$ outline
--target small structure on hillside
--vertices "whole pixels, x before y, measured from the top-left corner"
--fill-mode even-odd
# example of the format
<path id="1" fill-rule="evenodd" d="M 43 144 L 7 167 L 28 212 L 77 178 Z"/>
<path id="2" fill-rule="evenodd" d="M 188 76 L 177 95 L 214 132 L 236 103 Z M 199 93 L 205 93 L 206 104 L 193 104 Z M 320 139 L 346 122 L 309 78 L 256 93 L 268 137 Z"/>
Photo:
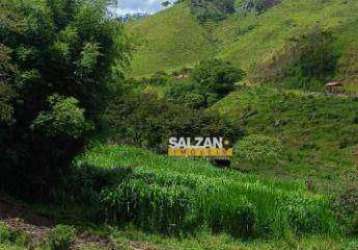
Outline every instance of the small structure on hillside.
<path id="1" fill-rule="evenodd" d="M 325 86 L 327 92 L 331 94 L 338 94 L 344 92 L 343 88 L 343 84 L 341 82 L 337 81 L 331 81 L 333 82 L 328 82 Z"/>

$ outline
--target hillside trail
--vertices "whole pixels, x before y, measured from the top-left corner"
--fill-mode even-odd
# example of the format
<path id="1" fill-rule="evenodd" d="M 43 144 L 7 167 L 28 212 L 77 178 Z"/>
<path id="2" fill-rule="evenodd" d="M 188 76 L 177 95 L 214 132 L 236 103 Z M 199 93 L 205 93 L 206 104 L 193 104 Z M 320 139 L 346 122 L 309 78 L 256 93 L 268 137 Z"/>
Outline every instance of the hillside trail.
<path id="1" fill-rule="evenodd" d="M 56 226 L 55 220 L 38 214 L 34 212 L 25 205 L 13 200 L 0 192 L 0 222 L 4 222 L 8 226 L 10 230 L 22 232 L 26 234 L 30 240 L 29 249 L 31 249 L 46 240 L 48 233 Z M 76 250 L 81 249 L 82 246 L 87 245 L 94 247 L 94 249 L 113 250 L 118 250 L 110 238 L 94 235 L 87 232 L 81 232 L 77 234 L 77 237 L 71 246 L 71 250 Z"/>

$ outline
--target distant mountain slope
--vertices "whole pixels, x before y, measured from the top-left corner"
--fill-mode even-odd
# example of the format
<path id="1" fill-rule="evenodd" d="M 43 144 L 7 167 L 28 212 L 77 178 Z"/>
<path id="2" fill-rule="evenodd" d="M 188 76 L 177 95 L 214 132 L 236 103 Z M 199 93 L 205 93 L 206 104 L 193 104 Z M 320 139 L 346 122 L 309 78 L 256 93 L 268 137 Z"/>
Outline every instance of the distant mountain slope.
<path id="1" fill-rule="evenodd" d="M 221 22 L 199 24 L 195 18 L 190 12 L 189 6 L 184 2 L 141 21 L 132 23 L 127 26 L 130 33 L 140 36 L 143 42 L 135 54 L 133 61 L 131 75 L 139 76 L 153 73 L 162 70 L 170 71 L 174 69 L 194 64 L 199 60 L 214 55 L 231 61 L 249 71 L 258 64 L 270 58 L 277 51 L 283 48 L 289 39 L 306 31 L 311 27 L 319 25 L 324 29 L 328 29 L 332 31 L 336 39 L 336 49 L 343 55 L 339 61 L 338 75 L 347 78 L 346 74 L 353 75 L 358 72 L 358 67 L 352 58 L 358 58 L 358 0 L 299 0 L 285 0 L 278 5 L 259 15 L 255 14 L 234 14 Z"/>
<path id="2" fill-rule="evenodd" d="M 214 54 L 214 50 L 215 46 L 209 37 L 207 30 L 197 22 L 195 18 L 191 15 L 189 7 L 185 4 L 179 4 L 179 5 L 137 22 L 128 23 L 127 29 L 140 40 L 140 44 L 137 49 L 137 53 L 134 56 L 132 63 L 133 75 L 143 75 L 153 73 L 162 70 L 170 70 L 182 67 L 186 65 L 190 66 L 195 62 Z"/>

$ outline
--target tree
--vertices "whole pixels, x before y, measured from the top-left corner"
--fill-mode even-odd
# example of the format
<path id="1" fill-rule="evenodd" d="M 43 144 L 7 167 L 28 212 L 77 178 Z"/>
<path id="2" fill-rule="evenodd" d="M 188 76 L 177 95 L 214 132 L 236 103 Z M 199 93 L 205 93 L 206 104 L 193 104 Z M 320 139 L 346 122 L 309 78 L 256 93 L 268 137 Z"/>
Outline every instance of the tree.
<path id="1" fill-rule="evenodd" d="M 234 89 L 235 84 L 243 78 L 245 74 L 241 69 L 237 68 L 230 63 L 224 61 L 220 59 L 211 59 L 213 60 L 203 61 L 197 65 L 194 69 L 192 73 L 192 78 L 200 92 L 206 96 L 207 100 L 210 99 L 214 102 L 222 98 Z"/>
<path id="2" fill-rule="evenodd" d="M 198 110 L 186 105 L 176 104 L 159 97 L 153 93 L 144 93 L 138 94 L 134 93 L 130 93 L 123 96 L 119 96 L 113 99 L 106 112 L 106 120 L 111 129 L 118 137 L 114 139 L 120 142 L 123 142 L 149 148 L 161 153 L 165 153 L 168 147 L 168 142 L 170 137 L 191 137 L 202 136 L 206 137 L 215 136 L 222 136 L 232 141 L 234 141 L 244 133 L 237 123 L 230 122 L 216 114 L 207 113 L 200 109 Z"/>
<path id="3" fill-rule="evenodd" d="M 168 7 L 173 4 L 171 3 L 173 2 L 167 1 L 163 1 L 165 2 L 161 2 L 161 5 L 166 8 L 167 7 Z"/>
<path id="4" fill-rule="evenodd" d="M 204 22 L 209 20 L 218 21 L 222 20 L 226 18 L 227 14 L 231 14 L 235 12 L 235 0 L 190 0 L 190 4 L 192 13 L 195 15 L 200 22 Z"/>
<path id="5" fill-rule="evenodd" d="M 107 10 L 108 0 L 56 0 L 34 1 L 8 0 L 0 4 L 0 143 L 0 164 L 1 168 L 0 185 L 10 191 L 34 196 L 48 194 L 60 175 L 65 173 L 74 155 L 84 147 L 87 134 L 98 127 L 101 115 L 111 91 L 115 88 L 115 79 L 121 75 L 120 68 L 126 61 L 128 53 L 120 22 L 111 18 Z M 22 192 L 28 189 L 28 193 Z"/>
<path id="6" fill-rule="evenodd" d="M 246 13 L 248 12 L 261 13 L 270 8 L 276 5 L 282 1 L 280 0 L 245 0 L 242 2 L 238 2 L 238 9 L 239 9 Z"/>

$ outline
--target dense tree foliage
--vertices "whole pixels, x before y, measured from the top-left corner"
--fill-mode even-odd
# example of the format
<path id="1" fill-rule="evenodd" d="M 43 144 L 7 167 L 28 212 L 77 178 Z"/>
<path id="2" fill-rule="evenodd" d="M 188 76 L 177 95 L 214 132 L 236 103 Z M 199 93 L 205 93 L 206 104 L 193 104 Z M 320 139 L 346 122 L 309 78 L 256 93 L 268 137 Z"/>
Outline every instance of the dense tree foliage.
<path id="1" fill-rule="evenodd" d="M 334 44 L 335 38 L 329 30 L 325 30 L 318 25 L 317 25 L 304 33 L 291 38 L 289 40 L 285 47 L 273 55 L 271 59 L 258 66 L 255 71 L 255 80 L 263 82 L 273 82 L 282 83 L 292 88 L 298 88 L 314 90 L 322 90 L 323 85 L 334 78 L 336 71 L 339 55 L 334 48 Z"/>
<path id="2" fill-rule="evenodd" d="M 191 9 L 193 14 L 197 17 L 200 22 L 209 21 L 207 20 L 219 21 L 225 19 L 226 15 L 235 12 L 235 1 L 233 0 L 191 0 L 190 5 L 191 3 Z"/>
<path id="3" fill-rule="evenodd" d="M 215 113 L 211 113 L 195 109 L 189 106 L 173 103 L 165 99 L 159 97 L 153 93 L 143 93 L 139 94 L 133 93 L 128 93 L 124 96 L 119 96 L 112 101 L 108 108 L 105 116 L 106 122 L 115 133 L 115 141 L 123 143 L 132 144 L 152 149 L 162 153 L 167 151 L 168 143 L 170 137 L 189 137 L 202 136 L 206 137 L 213 136 L 222 136 L 234 141 L 238 139 L 243 133 L 238 124 L 230 122 Z"/>
<path id="4" fill-rule="evenodd" d="M 229 63 L 220 59 L 203 60 L 186 74 L 188 80 L 181 82 L 174 81 L 169 83 L 165 93 L 169 101 L 178 104 L 182 104 L 196 109 L 209 107 L 227 95 L 235 89 L 235 84 L 242 80 L 245 75 L 245 72 Z"/>
<path id="5" fill-rule="evenodd" d="M 234 88 L 236 83 L 243 79 L 245 73 L 240 69 L 234 66 L 230 63 L 224 61 L 220 59 L 212 59 L 214 60 L 203 61 L 195 67 L 192 73 L 192 78 L 200 92 L 205 96 L 208 104 L 209 105 L 213 103 L 222 98 L 231 92 Z"/>
<path id="6" fill-rule="evenodd" d="M 50 190 L 49 185 L 55 183 L 57 177 L 65 170 L 72 158 L 84 145 L 84 136 L 97 127 L 100 114 L 104 107 L 106 99 L 114 87 L 113 80 L 120 75 L 120 65 L 126 61 L 127 54 L 120 23 L 110 17 L 107 8 L 109 0 L 44 0 L 40 1 L 30 0 L 8 0 L 0 2 L 0 149 L 2 153 L 0 157 L 1 174 L 0 179 L 1 186 L 5 187 L 14 192 L 23 190 L 30 185 L 34 189 L 27 189 L 32 195 L 46 193 Z"/>
<path id="7" fill-rule="evenodd" d="M 269 8 L 281 2 L 280 0 L 243 0 L 241 1 L 237 1 L 237 10 L 238 8 L 239 12 L 250 13 L 261 13 L 268 9 Z"/>
<path id="8" fill-rule="evenodd" d="M 332 48 L 334 39 L 331 32 L 323 30 L 317 25 L 313 29 L 302 35 L 291 39 L 290 52 L 289 52 L 294 60 L 289 67 L 287 72 L 288 76 L 292 78 L 291 82 L 295 82 L 293 87 L 309 88 L 309 85 L 316 82 L 321 83 L 325 83 L 325 81 L 329 81 L 334 74 L 336 69 L 337 59 L 337 55 L 333 47 Z"/>

